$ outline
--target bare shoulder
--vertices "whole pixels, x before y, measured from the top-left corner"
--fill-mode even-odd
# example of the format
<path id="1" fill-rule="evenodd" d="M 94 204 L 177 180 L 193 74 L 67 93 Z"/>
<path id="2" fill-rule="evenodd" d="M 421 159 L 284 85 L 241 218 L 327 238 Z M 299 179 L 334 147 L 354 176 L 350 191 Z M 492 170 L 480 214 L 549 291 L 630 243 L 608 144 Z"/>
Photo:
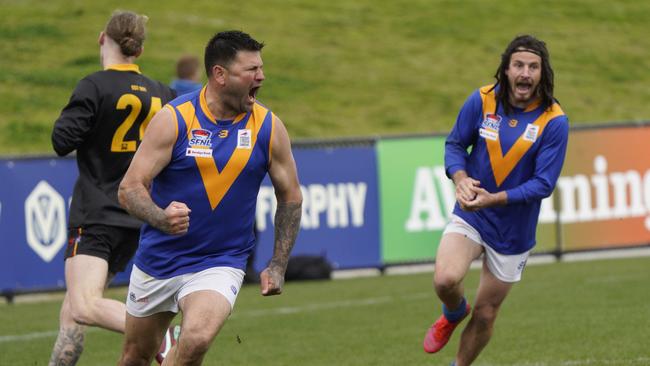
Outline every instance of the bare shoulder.
<path id="1" fill-rule="evenodd" d="M 274 159 L 279 155 L 291 154 L 291 144 L 289 134 L 287 129 L 285 125 L 281 119 L 274 114 L 274 123 L 272 139 L 272 153 Z"/>
<path id="2" fill-rule="evenodd" d="M 178 134 L 175 113 L 168 106 L 158 111 L 146 128 L 142 141 L 135 154 L 127 175 L 134 174 L 150 180 L 161 171 L 163 167 L 169 163 L 174 145 Z"/>
<path id="3" fill-rule="evenodd" d="M 178 130 L 175 112 L 168 106 L 166 106 L 156 113 L 145 130 L 144 136 L 142 141 L 141 148 L 148 149 L 152 147 L 170 146 L 174 144 L 178 134 Z"/>
<path id="4" fill-rule="evenodd" d="M 275 121 L 274 128 L 274 139 L 284 139 L 289 140 L 289 135 L 285 125 L 283 121 L 276 115 L 274 115 L 274 123 Z"/>

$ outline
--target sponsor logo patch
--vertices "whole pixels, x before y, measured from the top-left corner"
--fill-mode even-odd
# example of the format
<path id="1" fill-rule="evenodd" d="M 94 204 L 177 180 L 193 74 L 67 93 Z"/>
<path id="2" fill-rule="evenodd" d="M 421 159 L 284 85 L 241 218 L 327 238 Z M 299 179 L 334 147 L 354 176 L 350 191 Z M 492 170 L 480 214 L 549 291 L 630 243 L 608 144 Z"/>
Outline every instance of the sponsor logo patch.
<path id="1" fill-rule="evenodd" d="M 212 157 L 212 150 L 211 148 L 212 142 L 211 138 L 213 134 L 209 131 L 204 129 L 194 129 L 190 131 L 191 137 L 188 143 L 189 146 L 186 150 L 186 156 L 201 157 Z"/>
<path id="2" fill-rule="evenodd" d="M 525 266 L 527 262 L 527 260 L 523 260 L 525 261 L 520 262 L 517 268 L 517 270 L 522 271 Z"/>
<path id="3" fill-rule="evenodd" d="M 147 92 L 147 91 L 146 87 L 138 85 L 131 85 L 131 90 L 136 91 Z"/>
<path id="4" fill-rule="evenodd" d="M 203 129 L 192 129 L 191 132 L 191 137 L 189 142 L 189 146 L 194 147 L 211 147 L 212 143 L 211 138 L 212 134 L 210 131 Z"/>
<path id="5" fill-rule="evenodd" d="M 238 131 L 237 148 L 246 149 L 251 149 L 252 147 L 251 141 L 252 133 L 250 129 L 239 129 Z"/>
<path id="6" fill-rule="evenodd" d="M 528 141 L 535 142 L 538 136 L 539 131 L 539 127 L 538 125 L 528 124 L 524 133 L 523 138 L 524 140 Z"/>
<path id="7" fill-rule="evenodd" d="M 500 115 L 494 114 L 486 114 L 485 118 L 482 122 L 479 131 L 479 135 L 485 139 L 494 140 L 498 140 L 498 135 L 500 124 L 502 119 Z"/>
<path id="8" fill-rule="evenodd" d="M 50 262 L 67 242 L 65 204 L 63 197 L 51 186 L 45 180 L 41 180 L 32 191 L 26 199 L 24 205 L 26 240 L 30 248 L 45 262 Z"/>
<path id="9" fill-rule="evenodd" d="M 134 292 L 130 292 L 129 295 L 129 300 L 136 303 L 143 303 L 145 304 L 149 302 L 148 296 L 143 297 L 138 299 Z"/>
<path id="10" fill-rule="evenodd" d="M 203 158 L 211 158 L 212 156 L 212 149 L 206 148 L 194 148 L 190 147 L 186 149 L 186 156 L 200 157 Z"/>
<path id="11" fill-rule="evenodd" d="M 480 136 L 486 139 L 493 140 L 497 140 L 498 138 L 498 132 L 490 129 L 481 128 L 479 131 Z"/>
<path id="12" fill-rule="evenodd" d="M 501 116 L 500 116 L 496 114 L 486 114 L 485 118 L 482 123 L 481 126 L 482 128 L 497 131 L 499 130 L 500 124 L 502 120 Z"/>

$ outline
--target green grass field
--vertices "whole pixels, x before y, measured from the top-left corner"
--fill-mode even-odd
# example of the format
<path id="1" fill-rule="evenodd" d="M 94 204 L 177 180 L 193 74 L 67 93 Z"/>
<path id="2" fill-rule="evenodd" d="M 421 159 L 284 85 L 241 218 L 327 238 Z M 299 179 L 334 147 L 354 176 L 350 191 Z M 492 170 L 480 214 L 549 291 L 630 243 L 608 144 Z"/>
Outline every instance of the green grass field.
<path id="1" fill-rule="evenodd" d="M 458 332 L 439 355 L 427 355 L 420 349 L 424 331 L 438 314 L 440 307 L 431 288 L 431 273 L 412 275 L 397 275 L 319 282 L 288 283 L 282 296 L 270 298 L 260 296 L 255 286 L 245 286 L 239 297 L 234 314 L 217 338 L 205 360 L 206 365 L 448 365 L 455 353 L 459 337 Z M 492 341 L 474 365 L 480 366 L 553 366 L 650 365 L 650 293 L 647 288 L 650 277 L 650 257 L 538 265 L 528 266 L 521 283 L 515 287 L 503 306 Z M 55 336 L 59 304 L 58 300 L 0 306 L 0 365 L 46 365 Z M 114 365 L 120 353 L 121 336 L 104 330 L 94 330 L 88 333 L 81 365 Z M 467 279 L 468 297 L 473 299 L 479 271 L 472 270 Z M 112 289 L 109 295 L 124 299 L 126 289 Z"/>
<path id="2" fill-rule="evenodd" d="M 97 36 L 114 8 L 126 8 L 149 15 L 148 38 L 140 64 L 144 73 L 167 83 L 172 79 L 175 60 L 183 53 L 202 55 L 205 43 L 215 32 L 231 28 L 244 30 L 268 44 L 263 53 L 267 82 L 258 97 L 284 120 L 293 138 L 311 138 L 448 132 L 464 99 L 478 86 L 491 83 L 503 49 L 516 34 L 531 33 L 548 42 L 556 75 L 556 94 L 573 124 L 611 122 L 650 119 L 650 69 L 648 25 L 650 2 L 634 0 L 515 1 L 479 0 L 459 1 L 441 0 L 361 0 L 215 1 L 135 0 L 130 2 L 65 0 L 0 0 L 0 130 L 0 154 L 51 153 L 50 139 L 51 127 L 79 79 L 98 69 Z"/>

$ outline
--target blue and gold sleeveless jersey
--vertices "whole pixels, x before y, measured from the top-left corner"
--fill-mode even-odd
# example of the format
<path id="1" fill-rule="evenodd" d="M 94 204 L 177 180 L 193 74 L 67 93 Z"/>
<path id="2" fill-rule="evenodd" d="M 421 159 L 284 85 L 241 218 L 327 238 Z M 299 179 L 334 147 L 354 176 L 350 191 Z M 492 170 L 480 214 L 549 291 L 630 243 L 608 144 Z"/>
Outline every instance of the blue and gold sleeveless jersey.
<path id="1" fill-rule="evenodd" d="M 512 115 L 506 115 L 502 107 L 496 103 L 495 92 L 491 85 L 480 88 L 467 99 L 452 130 L 447 138 L 445 148 L 445 165 L 449 178 L 458 170 L 465 170 L 469 176 L 480 181 L 480 186 L 492 193 L 506 191 L 509 200 L 506 206 L 485 208 L 472 212 L 462 211 L 457 203 L 453 212 L 465 220 L 480 233 L 484 241 L 498 252 L 504 254 L 519 254 L 531 249 L 535 244 L 536 228 L 542 199 L 549 196 L 553 191 L 564 161 L 568 139 L 568 119 L 557 102 L 545 110 L 538 102 L 524 109 L 513 108 Z"/>
<path id="2" fill-rule="evenodd" d="M 173 111 L 177 124 L 177 137 L 170 162 L 152 182 L 151 197 L 158 206 L 165 208 L 173 201 L 183 202 L 191 209 L 189 231 L 184 235 L 168 235 L 147 224 L 142 227 L 140 243 L 135 259 L 135 264 L 146 273 L 156 278 L 167 278 L 187 273 L 197 272 L 211 267 L 224 266 L 245 269 L 247 259 L 254 245 L 253 227 L 257 194 L 270 162 L 274 115 L 268 108 L 256 102 L 251 112 L 241 114 L 231 121 L 216 121 L 208 110 L 205 95 L 205 87 L 198 91 L 179 97 L 165 106 Z"/>

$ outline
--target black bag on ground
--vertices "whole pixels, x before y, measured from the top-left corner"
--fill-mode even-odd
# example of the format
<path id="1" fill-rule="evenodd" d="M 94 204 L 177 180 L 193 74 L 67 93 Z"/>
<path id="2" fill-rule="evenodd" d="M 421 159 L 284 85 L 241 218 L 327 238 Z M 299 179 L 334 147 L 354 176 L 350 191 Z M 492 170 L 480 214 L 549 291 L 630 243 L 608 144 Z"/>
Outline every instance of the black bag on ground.
<path id="1" fill-rule="evenodd" d="M 297 255 L 289 258 L 285 278 L 286 281 L 304 280 L 331 279 L 332 266 L 324 256 L 310 255 Z"/>

